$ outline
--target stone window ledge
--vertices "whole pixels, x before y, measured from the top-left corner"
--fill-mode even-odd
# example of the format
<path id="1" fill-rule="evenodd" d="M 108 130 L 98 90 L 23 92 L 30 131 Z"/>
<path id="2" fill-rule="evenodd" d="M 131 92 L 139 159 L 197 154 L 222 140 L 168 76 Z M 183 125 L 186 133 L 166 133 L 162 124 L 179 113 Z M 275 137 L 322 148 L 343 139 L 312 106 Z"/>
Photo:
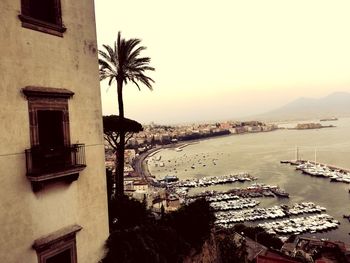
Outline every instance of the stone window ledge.
<path id="1" fill-rule="evenodd" d="M 65 99 L 71 98 L 74 94 L 75 93 L 67 89 L 54 88 L 48 87 L 30 86 L 26 86 L 26 87 L 22 89 L 23 94 L 28 98 L 33 97 L 43 97 L 48 98 L 46 97 L 55 98 L 67 98 Z"/>
<path id="2" fill-rule="evenodd" d="M 79 225 L 75 224 L 63 228 L 56 231 L 52 233 L 42 237 L 35 240 L 33 245 L 31 246 L 37 251 L 43 251 L 52 248 L 58 244 L 64 243 L 71 240 L 75 240 L 76 233 L 80 231 L 83 228 Z"/>
<path id="3" fill-rule="evenodd" d="M 31 17 L 26 15 L 21 14 L 18 16 L 22 23 L 22 27 L 42 32 L 61 37 L 63 37 L 63 33 L 67 30 L 66 29 L 63 25 L 59 25 L 50 23 L 40 20 Z"/>

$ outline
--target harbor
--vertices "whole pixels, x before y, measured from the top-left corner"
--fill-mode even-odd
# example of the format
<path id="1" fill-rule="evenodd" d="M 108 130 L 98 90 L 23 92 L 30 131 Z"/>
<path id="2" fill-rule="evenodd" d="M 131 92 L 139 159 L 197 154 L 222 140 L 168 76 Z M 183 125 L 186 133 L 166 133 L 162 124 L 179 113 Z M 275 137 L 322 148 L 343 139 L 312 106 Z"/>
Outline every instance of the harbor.
<path id="1" fill-rule="evenodd" d="M 188 196 L 204 195 L 219 198 L 226 196 L 219 193 L 216 197 L 211 192 L 226 193 L 228 199 L 235 195 L 259 200 L 259 205 L 248 209 L 265 208 L 286 204 L 290 206 L 295 203 L 312 202 L 326 208 L 328 214 L 341 223 L 337 228 L 330 231 L 317 232 L 317 237 L 325 237 L 336 240 L 349 241 L 350 224 L 343 214 L 348 215 L 350 211 L 348 205 L 350 196 L 349 192 L 350 184 L 334 182 L 330 183 L 330 178 L 307 175 L 303 176 L 302 172 L 294 169 L 298 166 L 281 165 L 279 160 L 296 160 L 295 153 L 295 145 L 299 145 L 300 155 L 298 159 L 314 161 L 314 150 L 317 145 L 317 163 L 334 165 L 338 168 L 348 167 L 350 162 L 350 141 L 348 137 L 350 130 L 350 119 L 339 119 L 337 123 L 337 128 L 333 129 L 307 130 L 279 130 L 272 133 L 263 133 L 240 136 L 229 136 L 205 140 L 197 144 L 185 147 L 181 152 L 165 149 L 152 157 L 156 159 L 159 154 L 166 167 L 155 167 L 154 161 L 149 164 L 150 171 L 157 179 L 161 179 L 168 175 L 175 175 L 181 180 L 206 177 L 214 175 L 223 175 L 244 171 L 259 179 L 255 181 L 236 182 L 229 184 L 213 185 L 206 187 L 196 187 L 188 188 Z M 263 187 L 258 187 L 253 184 L 263 183 L 270 186 L 278 186 L 289 194 L 289 198 L 281 198 L 268 191 L 264 192 Z M 250 224 L 261 223 L 265 220 L 246 221 Z M 190 168 L 192 164 L 197 164 L 195 169 Z M 199 161 L 206 164 L 206 166 L 199 165 Z M 211 160 L 216 159 L 216 166 Z M 173 190 L 181 191 L 182 187 Z M 177 173 L 172 172 L 176 168 Z M 266 219 L 270 222 L 274 219 Z M 256 189 L 246 189 L 252 187 Z M 227 194 L 232 191 L 232 195 Z M 235 212 L 240 210 L 231 210 Z"/>
<path id="2" fill-rule="evenodd" d="M 312 234 L 318 232 L 323 232 L 333 230 L 339 227 L 340 222 L 333 217 L 327 214 L 318 214 L 320 215 L 315 215 L 302 217 L 283 220 L 279 221 L 267 222 L 259 224 L 257 225 L 265 229 L 268 233 L 281 235 L 283 236 L 292 234 L 297 235 L 304 233 L 310 233 Z"/>
<path id="3" fill-rule="evenodd" d="M 223 192 L 208 190 L 192 195 L 188 195 L 189 188 L 204 188 L 215 185 L 219 185 L 232 184 L 238 182 L 250 182 L 258 179 L 245 172 L 220 176 L 207 176 L 200 178 L 196 178 L 181 180 L 176 176 L 166 176 L 162 179 L 158 180 L 159 184 L 181 197 L 182 203 L 189 203 L 198 198 L 204 198 L 209 201 L 210 205 L 214 212 L 216 218 L 215 223 L 218 227 L 229 228 L 238 223 L 252 223 L 256 221 L 264 222 L 257 224 L 265 229 L 268 233 L 275 234 L 282 236 L 293 234 L 312 233 L 322 232 L 337 229 L 340 222 L 330 215 L 324 214 L 326 208 L 311 202 L 302 202 L 300 203 L 275 205 L 271 207 L 258 207 L 260 203 L 257 198 L 269 197 L 282 198 L 288 198 L 289 194 L 283 189 L 275 185 L 269 185 L 262 183 L 255 183 L 243 188 L 231 188 L 230 190 Z M 312 168 L 315 169 L 316 165 L 310 161 L 299 161 L 281 161 L 281 163 L 287 163 L 295 165 L 297 170 L 307 171 Z M 305 214 L 313 214 L 318 213 L 319 215 L 299 217 Z M 323 170 L 328 166 L 322 165 Z M 281 221 L 280 219 L 286 219 Z"/>

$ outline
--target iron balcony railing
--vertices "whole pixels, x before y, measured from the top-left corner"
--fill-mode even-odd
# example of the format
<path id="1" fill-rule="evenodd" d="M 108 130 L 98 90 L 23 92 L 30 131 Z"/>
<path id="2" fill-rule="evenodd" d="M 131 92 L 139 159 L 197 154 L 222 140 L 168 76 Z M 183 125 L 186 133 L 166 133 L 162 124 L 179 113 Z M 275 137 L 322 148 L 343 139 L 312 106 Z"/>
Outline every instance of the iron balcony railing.
<path id="1" fill-rule="evenodd" d="M 68 170 L 77 167 L 86 167 L 85 158 L 85 144 L 73 144 L 66 146 L 51 148 L 47 148 L 39 146 L 35 146 L 30 149 L 25 150 L 26 160 L 27 176 L 36 176 Z"/>

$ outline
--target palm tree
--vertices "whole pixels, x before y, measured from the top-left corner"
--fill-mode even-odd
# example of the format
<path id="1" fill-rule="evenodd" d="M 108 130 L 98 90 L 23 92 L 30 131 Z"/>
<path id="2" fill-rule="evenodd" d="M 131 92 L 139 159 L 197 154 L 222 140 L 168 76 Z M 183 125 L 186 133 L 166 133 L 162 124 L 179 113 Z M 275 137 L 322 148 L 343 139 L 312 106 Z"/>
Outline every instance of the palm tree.
<path id="1" fill-rule="evenodd" d="M 121 34 L 119 31 L 117 39 L 114 43 L 114 47 L 107 45 L 102 45 L 106 51 L 99 50 L 99 68 L 100 80 L 109 79 L 108 84 L 110 87 L 115 80 L 117 84 L 118 106 L 121 123 L 123 123 L 124 118 L 123 89 L 123 85 L 129 82 L 134 83 L 140 91 L 139 83 L 143 84 L 152 91 L 152 83 L 154 83 L 153 79 L 145 75 L 145 71 L 154 71 L 153 67 L 149 66 L 150 61 L 150 57 L 140 57 L 141 51 L 145 50 L 145 47 L 139 45 L 141 41 L 140 39 L 127 39 L 121 38 Z M 124 184 L 123 180 L 124 164 L 125 136 L 126 131 L 121 126 L 120 138 L 119 142 L 120 146 L 116 152 L 116 176 L 117 196 L 122 196 L 124 193 Z"/>

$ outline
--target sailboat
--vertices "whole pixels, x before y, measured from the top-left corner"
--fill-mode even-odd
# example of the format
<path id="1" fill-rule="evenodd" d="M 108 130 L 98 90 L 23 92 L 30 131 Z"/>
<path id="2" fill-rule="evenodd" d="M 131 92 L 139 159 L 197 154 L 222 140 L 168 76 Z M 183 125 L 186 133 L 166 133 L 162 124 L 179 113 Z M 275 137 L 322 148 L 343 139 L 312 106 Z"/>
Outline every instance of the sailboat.
<path id="1" fill-rule="evenodd" d="M 326 172 L 324 168 L 325 167 L 323 167 L 319 164 L 321 163 L 317 164 L 317 151 L 315 147 L 314 156 L 314 164 L 312 168 L 309 169 L 312 170 L 313 175 L 318 176 L 325 176 L 325 172 Z"/>

